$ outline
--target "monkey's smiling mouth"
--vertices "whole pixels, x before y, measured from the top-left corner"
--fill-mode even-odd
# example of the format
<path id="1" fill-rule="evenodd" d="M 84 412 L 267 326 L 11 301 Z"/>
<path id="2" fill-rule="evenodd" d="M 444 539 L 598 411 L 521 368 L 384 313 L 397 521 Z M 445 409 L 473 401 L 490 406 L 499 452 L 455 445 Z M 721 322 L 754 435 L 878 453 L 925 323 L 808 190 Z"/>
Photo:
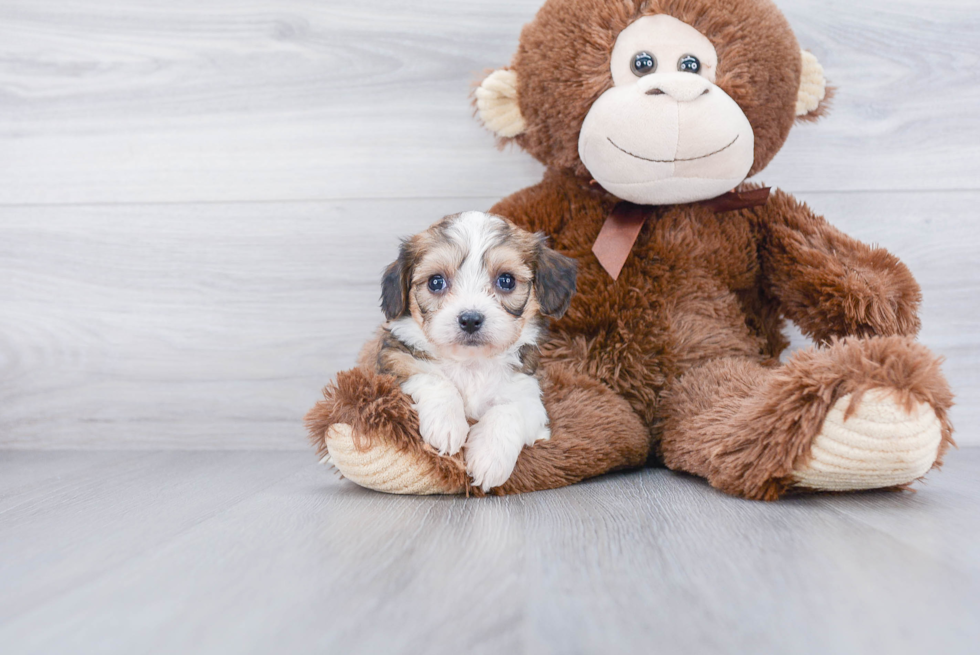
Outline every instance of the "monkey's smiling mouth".
<path id="1" fill-rule="evenodd" d="M 731 147 L 738 139 L 740 135 L 737 135 L 732 141 L 725 146 L 717 150 L 701 156 L 689 158 L 679 158 L 667 160 L 662 160 L 646 158 L 630 152 L 617 145 L 611 138 L 607 137 L 607 140 L 615 147 L 629 156 L 645 161 L 657 163 L 670 163 L 692 161 L 703 159 L 717 154 Z"/>

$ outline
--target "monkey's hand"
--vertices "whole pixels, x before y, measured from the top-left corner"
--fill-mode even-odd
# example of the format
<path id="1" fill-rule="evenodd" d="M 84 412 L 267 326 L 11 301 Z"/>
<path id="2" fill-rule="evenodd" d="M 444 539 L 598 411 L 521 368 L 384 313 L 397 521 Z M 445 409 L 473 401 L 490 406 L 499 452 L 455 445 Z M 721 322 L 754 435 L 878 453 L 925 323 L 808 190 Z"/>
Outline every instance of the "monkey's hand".
<path id="1" fill-rule="evenodd" d="M 781 310 L 808 335 L 820 342 L 843 336 L 915 336 L 920 326 L 917 310 L 921 299 L 920 288 L 908 268 L 896 257 L 883 248 L 866 245 L 842 233 L 787 194 L 775 192 L 766 207 L 758 211 L 761 234 L 760 259 L 768 290 L 779 302 Z"/>

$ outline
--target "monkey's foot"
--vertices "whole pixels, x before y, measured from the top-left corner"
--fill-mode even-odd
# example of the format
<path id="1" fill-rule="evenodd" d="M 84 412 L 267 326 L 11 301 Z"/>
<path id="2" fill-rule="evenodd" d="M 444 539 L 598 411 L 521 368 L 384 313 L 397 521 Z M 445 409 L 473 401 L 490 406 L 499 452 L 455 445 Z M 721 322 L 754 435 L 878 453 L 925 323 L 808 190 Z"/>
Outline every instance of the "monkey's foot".
<path id="1" fill-rule="evenodd" d="M 384 493 L 406 495 L 462 494 L 466 487 L 453 478 L 465 479 L 465 467 L 459 476 L 449 474 L 446 470 L 447 464 L 456 461 L 439 457 L 434 453 L 424 453 L 408 449 L 398 449 L 389 444 L 375 440 L 366 448 L 359 451 L 351 425 L 337 423 L 328 428 L 325 435 L 325 442 L 330 462 L 344 477 L 360 486 Z"/>
<path id="2" fill-rule="evenodd" d="M 793 473 L 797 486 L 815 490 L 844 491 L 894 487 L 906 485 L 924 476 L 937 461 L 942 440 L 942 423 L 931 405 L 911 399 L 909 407 L 903 407 L 890 389 L 881 388 L 867 391 L 855 411 L 845 416 L 853 398 L 850 394 L 837 401 L 830 410 L 819 433 L 812 442 L 810 458 L 805 467 Z"/>

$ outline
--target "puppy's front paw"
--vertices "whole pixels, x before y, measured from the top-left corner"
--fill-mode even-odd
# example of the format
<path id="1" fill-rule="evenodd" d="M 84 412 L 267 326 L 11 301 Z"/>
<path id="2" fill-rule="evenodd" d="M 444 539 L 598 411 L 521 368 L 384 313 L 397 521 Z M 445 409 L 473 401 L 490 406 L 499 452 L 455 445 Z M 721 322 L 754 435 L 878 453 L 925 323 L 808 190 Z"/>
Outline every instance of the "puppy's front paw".
<path id="1" fill-rule="evenodd" d="M 545 441 L 550 440 L 551 436 L 551 432 L 548 426 L 540 427 L 531 433 L 531 437 L 528 442 L 528 445 L 532 445 L 539 441 Z"/>
<path id="2" fill-rule="evenodd" d="M 505 412 L 495 412 L 491 410 L 475 425 L 471 428 L 465 451 L 467 470 L 473 481 L 473 485 L 479 487 L 486 492 L 505 483 L 512 473 L 523 445 L 521 418 L 512 416 Z"/>
<path id="3" fill-rule="evenodd" d="M 551 434 L 549 423 L 549 418 L 540 397 L 540 391 L 535 384 L 535 393 L 533 397 L 523 399 L 521 413 L 524 420 L 525 428 L 523 441 L 525 445 L 531 446 L 540 441 L 550 440 Z"/>
<path id="4" fill-rule="evenodd" d="M 447 394 L 438 394 L 421 398 L 415 407 L 419 417 L 421 435 L 424 441 L 433 447 L 442 455 L 453 455 L 459 452 L 467 438 L 469 427 L 462 401 L 457 394 L 455 398 Z"/>
<path id="5" fill-rule="evenodd" d="M 459 452 L 467 437 L 469 429 L 462 398 L 459 393 L 447 380 L 435 375 L 420 373 L 412 376 L 401 385 L 402 391 L 410 396 L 416 402 L 413 406 L 419 417 L 420 434 L 425 442 L 434 448 L 442 455 L 453 455 Z"/>

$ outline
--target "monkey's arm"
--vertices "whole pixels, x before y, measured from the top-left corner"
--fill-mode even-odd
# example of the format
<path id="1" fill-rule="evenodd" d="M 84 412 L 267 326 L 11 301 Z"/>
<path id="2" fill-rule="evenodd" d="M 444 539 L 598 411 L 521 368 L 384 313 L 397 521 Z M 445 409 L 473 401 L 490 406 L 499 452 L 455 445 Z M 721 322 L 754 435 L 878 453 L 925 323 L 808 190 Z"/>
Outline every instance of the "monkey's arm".
<path id="1" fill-rule="evenodd" d="M 849 335 L 916 335 L 920 326 L 917 310 L 921 299 L 920 288 L 908 268 L 896 257 L 882 248 L 866 245 L 842 233 L 791 196 L 777 191 L 772 196 L 766 206 L 755 211 L 759 236 L 759 258 L 768 292 L 777 299 L 784 314 L 806 334 L 818 342 Z"/>

